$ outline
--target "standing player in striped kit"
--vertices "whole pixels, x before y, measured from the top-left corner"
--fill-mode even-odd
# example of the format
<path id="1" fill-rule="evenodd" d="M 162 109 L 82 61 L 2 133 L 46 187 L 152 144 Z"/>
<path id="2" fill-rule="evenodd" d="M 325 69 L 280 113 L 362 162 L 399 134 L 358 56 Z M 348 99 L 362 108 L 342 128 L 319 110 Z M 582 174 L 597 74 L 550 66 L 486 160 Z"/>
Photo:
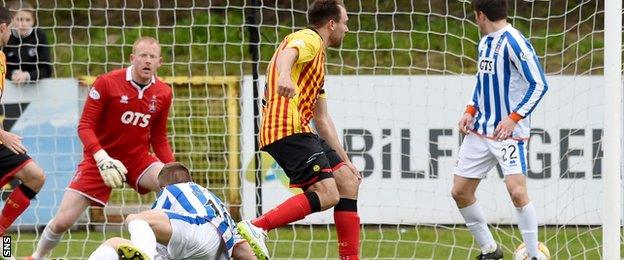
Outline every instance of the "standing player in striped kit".
<path id="1" fill-rule="evenodd" d="M 467 135 L 461 146 L 452 189 L 452 195 L 468 228 L 479 243 L 482 251 L 477 259 L 502 259 L 503 253 L 488 228 L 483 211 L 476 200 L 475 192 L 480 181 L 497 163 L 502 167 L 505 178 L 506 187 L 517 210 L 518 225 L 527 249 L 529 259 L 536 256 L 538 252 L 537 219 L 535 209 L 527 194 L 526 181 L 527 166 L 526 161 L 526 145 L 530 132 L 530 116 L 547 90 L 547 85 L 543 71 L 532 45 L 517 30 L 507 23 L 507 2 L 503 0 L 473 0 L 472 4 L 476 15 L 476 22 L 484 36 L 479 43 L 478 52 L 478 65 L 477 82 L 471 99 L 459 123 L 459 130 Z"/>
<path id="2" fill-rule="evenodd" d="M 334 207 L 334 222 L 337 230 L 340 259 L 358 259 L 360 221 L 357 211 L 357 198 L 361 175 L 350 161 L 340 142 L 332 120 L 328 112 L 324 89 L 325 65 L 325 51 L 327 47 L 339 47 L 348 29 L 347 24 L 348 19 L 347 12 L 343 2 L 339 0 L 315 0 L 308 9 L 308 19 L 310 28 L 297 31 L 285 37 L 273 56 L 269 66 L 264 97 L 263 119 L 260 136 L 260 145 L 262 150 L 268 152 L 284 170 L 290 181 L 290 186 L 300 188 L 305 192 L 296 195 L 256 219 L 239 223 L 240 234 L 248 240 L 258 255 L 267 249 L 262 248 L 265 232 L 302 219 L 309 214 Z M 315 134 L 309 124 L 314 119 Z"/>
<path id="3" fill-rule="evenodd" d="M 129 231 L 131 240 L 124 239 L 117 237 L 109 239 L 94 251 L 89 258 L 94 260 L 119 259 L 153 260 L 180 259 L 256 259 L 248 243 L 238 235 L 234 221 L 219 198 L 205 188 L 193 182 L 189 170 L 181 163 L 174 162 L 164 165 L 158 176 L 158 182 L 162 189 L 151 209 L 137 214 L 130 214 L 125 221 Z"/>

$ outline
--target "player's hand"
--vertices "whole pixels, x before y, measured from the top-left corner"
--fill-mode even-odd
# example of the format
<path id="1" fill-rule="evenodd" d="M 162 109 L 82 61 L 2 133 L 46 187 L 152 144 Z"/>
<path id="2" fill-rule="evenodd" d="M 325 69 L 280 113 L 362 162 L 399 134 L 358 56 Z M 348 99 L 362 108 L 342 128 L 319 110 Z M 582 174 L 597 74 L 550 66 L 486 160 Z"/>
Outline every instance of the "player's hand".
<path id="1" fill-rule="evenodd" d="M 291 98 L 295 96 L 296 92 L 295 88 L 291 79 L 290 80 L 290 75 L 286 75 L 288 76 L 280 76 L 277 83 L 278 85 L 277 93 L 281 96 L 288 98 Z"/>
<path id="2" fill-rule="evenodd" d="M 469 128 L 472 123 L 473 119 L 473 116 L 469 113 L 464 113 L 461 118 L 458 124 L 459 132 L 465 134 L 469 134 L 470 129 Z"/>
<path id="3" fill-rule="evenodd" d="M 360 172 L 352 163 L 353 162 L 347 162 L 344 164 L 348 167 L 352 174 L 354 174 L 360 181 L 362 178 L 362 176 Z"/>
<path id="4" fill-rule="evenodd" d="M 113 188 L 117 188 L 121 187 L 126 180 L 126 176 L 127 170 L 123 164 L 118 160 L 111 158 L 104 150 L 100 150 L 94 154 L 94 159 L 95 159 L 102 178 L 107 186 Z"/>
<path id="5" fill-rule="evenodd" d="M 508 138 L 512 137 L 513 131 L 515 128 L 517 123 L 507 116 L 503 121 L 500 122 L 493 133 L 496 140 L 501 141 L 502 141 Z"/>
<path id="6" fill-rule="evenodd" d="M 14 153 L 17 154 L 24 154 L 28 151 L 27 150 L 23 145 L 21 141 L 22 137 L 12 133 L 2 130 L 0 130 L 0 140 L 5 147 L 6 147 Z"/>

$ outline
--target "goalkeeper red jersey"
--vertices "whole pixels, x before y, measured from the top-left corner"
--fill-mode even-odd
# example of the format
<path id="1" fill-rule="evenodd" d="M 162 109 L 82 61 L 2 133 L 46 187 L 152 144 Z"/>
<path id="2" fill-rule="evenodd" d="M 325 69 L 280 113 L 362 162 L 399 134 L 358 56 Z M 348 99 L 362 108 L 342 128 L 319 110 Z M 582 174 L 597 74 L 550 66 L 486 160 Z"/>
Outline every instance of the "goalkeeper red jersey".
<path id="1" fill-rule="evenodd" d="M 153 77 L 150 83 L 142 88 L 133 82 L 131 76 L 131 68 L 116 70 L 98 77 L 88 95 L 78 127 L 78 134 L 84 146 L 84 161 L 93 161 L 92 154 L 103 148 L 112 158 L 118 159 L 125 164 L 134 157 L 149 154 L 151 146 L 156 156 L 164 163 L 171 162 L 174 158 L 167 137 L 167 119 L 172 100 L 172 91 L 170 87 L 155 77 Z"/>

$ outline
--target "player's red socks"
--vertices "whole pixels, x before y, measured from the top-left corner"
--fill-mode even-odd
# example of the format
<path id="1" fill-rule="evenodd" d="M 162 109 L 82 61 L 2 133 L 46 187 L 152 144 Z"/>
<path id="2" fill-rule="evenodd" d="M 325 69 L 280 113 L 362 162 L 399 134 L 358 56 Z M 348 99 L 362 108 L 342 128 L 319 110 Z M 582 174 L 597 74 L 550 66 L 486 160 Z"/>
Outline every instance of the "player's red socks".
<path id="1" fill-rule="evenodd" d="M 304 218 L 309 214 L 320 211 L 320 201 L 317 194 L 314 192 L 307 192 L 293 196 L 270 211 L 252 221 L 255 226 L 260 227 L 267 231 L 277 228 Z"/>
<path id="2" fill-rule="evenodd" d="M 341 198 L 338 204 L 334 208 L 334 218 L 339 244 L 339 254 L 341 260 L 355 260 L 359 259 L 360 229 L 360 219 L 357 212 L 357 200 Z"/>
<path id="3" fill-rule="evenodd" d="M 25 211 L 30 204 L 30 200 L 38 193 L 23 184 L 22 184 L 15 188 L 6 201 L 1 213 L 0 218 L 0 235 L 4 235 L 5 232 L 11 225 L 16 219 L 19 216 Z"/>

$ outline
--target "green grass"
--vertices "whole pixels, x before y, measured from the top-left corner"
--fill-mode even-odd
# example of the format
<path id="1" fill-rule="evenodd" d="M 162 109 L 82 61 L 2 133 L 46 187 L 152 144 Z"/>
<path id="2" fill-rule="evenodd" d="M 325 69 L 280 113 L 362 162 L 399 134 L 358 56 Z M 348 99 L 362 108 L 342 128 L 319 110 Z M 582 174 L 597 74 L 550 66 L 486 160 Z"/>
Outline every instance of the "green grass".
<path id="1" fill-rule="evenodd" d="M 383 226 L 371 225 L 363 228 L 361 250 L 362 258 L 373 259 L 415 259 L 419 258 L 428 259 L 472 259 L 478 252 L 478 246 L 468 231 L 462 226 L 455 228 L 447 226 L 428 227 L 422 226 Z M 268 246 L 274 259 L 282 259 L 337 258 L 337 248 L 335 232 L 332 226 L 290 226 L 270 232 Z M 570 227 L 552 227 L 540 228 L 540 241 L 545 241 L 554 259 L 599 259 L 601 247 L 601 228 L 568 226 Z M 79 258 L 86 258 L 104 239 L 103 233 L 94 231 L 75 231 L 65 235 L 64 239 L 54 251 L 52 257 Z M 495 239 L 501 243 L 507 256 L 511 256 L 512 252 L 522 241 L 518 229 L 507 226 L 502 226 L 493 229 Z M 13 234 L 13 252 L 19 257 L 25 256 L 31 253 L 36 243 L 37 236 L 33 233 Z M 106 237 L 118 236 L 122 235 L 127 238 L 128 234 L 108 231 Z"/>

